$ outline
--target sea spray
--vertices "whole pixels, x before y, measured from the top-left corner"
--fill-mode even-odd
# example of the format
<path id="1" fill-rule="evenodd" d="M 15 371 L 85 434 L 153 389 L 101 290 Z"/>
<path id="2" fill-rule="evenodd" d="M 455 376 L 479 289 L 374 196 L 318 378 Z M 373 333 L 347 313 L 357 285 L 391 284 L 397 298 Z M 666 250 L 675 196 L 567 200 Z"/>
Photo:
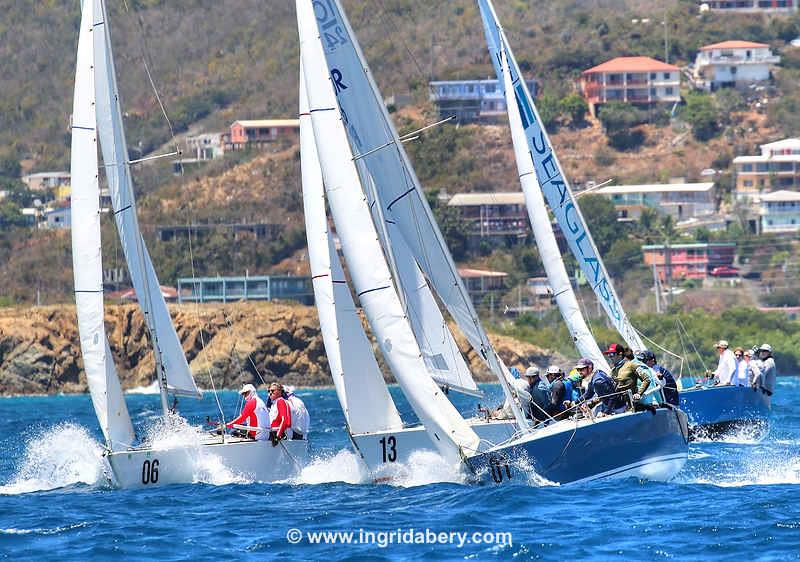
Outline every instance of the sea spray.
<path id="1" fill-rule="evenodd" d="M 155 451 L 163 451 L 181 448 L 188 450 L 193 472 L 193 482 L 220 485 L 249 483 L 253 480 L 227 467 L 219 456 L 208 451 L 207 447 L 203 447 L 203 441 L 207 434 L 201 427 L 192 425 L 186 420 L 178 415 L 173 415 L 166 419 L 161 416 L 146 429 L 144 442 Z"/>
<path id="2" fill-rule="evenodd" d="M 349 450 L 340 450 L 334 453 L 321 455 L 313 458 L 311 462 L 303 468 L 299 476 L 289 482 L 296 484 L 319 484 L 335 482 L 342 482 L 350 484 L 358 484 L 370 482 L 365 467 L 356 454 Z"/>
<path id="3" fill-rule="evenodd" d="M 77 484 L 85 484 L 91 486 L 108 485 L 110 470 L 103 456 L 103 448 L 84 427 L 70 423 L 63 423 L 38 432 L 26 441 L 24 454 L 17 464 L 11 479 L 0 487 L 0 494 L 10 495 L 57 489 Z"/>

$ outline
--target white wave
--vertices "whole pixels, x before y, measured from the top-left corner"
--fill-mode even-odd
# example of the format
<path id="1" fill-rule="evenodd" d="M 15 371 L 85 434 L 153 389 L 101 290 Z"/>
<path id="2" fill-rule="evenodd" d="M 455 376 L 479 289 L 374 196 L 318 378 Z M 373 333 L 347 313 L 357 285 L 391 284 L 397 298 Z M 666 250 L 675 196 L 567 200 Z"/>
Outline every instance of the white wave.
<path id="1" fill-rule="evenodd" d="M 726 463 L 695 477 L 684 477 L 677 480 L 684 483 L 713 485 L 719 487 L 738 487 L 758 485 L 790 485 L 800 484 L 800 457 L 792 451 L 775 451 L 770 454 L 754 454 L 741 457 L 741 462 Z"/>
<path id="2" fill-rule="evenodd" d="M 298 476 L 289 482 L 293 484 L 319 484 L 335 482 L 342 482 L 350 484 L 361 484 L 369 481 L 363 464 L 354 452 L 347 450 L 341 450 L 333 454 L 316 457 L 307 465 L 303 468 Z"/>
<path id="3" fill-rule="evenodd" d="M 150 395 L 159 394 L 160 391 L 158 381 L 154 379 L 149 385 L 136 387 L 130 389 L 125 392 L 127 394 L 139 394 Z"/>
<path id="4" fill-rule="evenodd" d="M 423 449 L 413 452 L 406 463 L 396 463 L 391 469 L 391 475 L 384 475 L 380 473 L 372 474 L 376 480 L 389 477 L 386 482 L 393 486 L 406 487 L 412 487 L 438 483 L 455 483 L 462 484 L 467 482 L 466 474 L 459 465 L 454 465 L 450 463 L 440 455 L 432 451 Z"/>
<path id="5" fill-rule="evenodd" d="M 44 535 L 53 535 L 79 528 L 85 527 L 88 525 L 87 521 L 75 524 L 52 528 L 44 528 L 24 529 L 12 528 L 0 529 L 0 535 L 25 535 L 29 534 Z"/>
<path id="6" fill-rule="evenodd" d="M 91 485 L 105 485 L 108 481 L 109 468 L 103 457 L 103 449 L 99 443 L 94 440 L 87 429 L 71 423 L 64 423 L 41 431 L 28 440 L 25 446 L 25 454 L 19 462 L 10 481 L 0 487 L 0 494 L 13 495 L 61 488 L 80 483 Z"/>
<path id="7" fill-rule="evenodd" d="M 144 442 L 155 451 L 164 451 L 181 448 L 189 451 L 193 470 L 193 482 L 210 484 L 217 486 L 223 485 L 251 483 L 252 479 L 227 467 L 221 457 L 209 451 L 203 445 L 207 435 L 202 427 L 192 425 L 182 417 L 175 415 L 166 419 L 159 417 L 148 429 L 145 435 Z"/>

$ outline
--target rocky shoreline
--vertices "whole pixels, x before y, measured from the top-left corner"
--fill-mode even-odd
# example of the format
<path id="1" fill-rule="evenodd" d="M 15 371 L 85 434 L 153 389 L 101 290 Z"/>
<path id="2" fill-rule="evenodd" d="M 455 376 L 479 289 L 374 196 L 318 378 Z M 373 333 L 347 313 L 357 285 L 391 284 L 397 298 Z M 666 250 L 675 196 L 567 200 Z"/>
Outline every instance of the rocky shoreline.
<path id="1" fill-rule="evenodd" d="M 288 384 L 306 387 L 331 386 L 331 381 L 315 308 L 295 304 L 250 302 L 221 305 L 170 305 L 170 312 L 194 377 L 201 388 L 221 388 L 237 388 L 244 382 L 259 383 L 276 379 Z M 82 361 L 74 305 L 57 305 L 42 307 L 0 309 L 0 395 L 78 393 L 87 391 Z M 106 306 L 106 325 L 109 342 L 124 390 L 150 385 L 154 376 L 154 362 L 142 316 L 135 304 Z M 505 336 L 492 336 L 492 340 L 507 365 L 546 364 L 564 359 L 552 352 Z M 493 380 L 473 350 L 466 354 L 477 380 Z M 467 347 L 462 338 L 458 344 L 463 350 Z"/>

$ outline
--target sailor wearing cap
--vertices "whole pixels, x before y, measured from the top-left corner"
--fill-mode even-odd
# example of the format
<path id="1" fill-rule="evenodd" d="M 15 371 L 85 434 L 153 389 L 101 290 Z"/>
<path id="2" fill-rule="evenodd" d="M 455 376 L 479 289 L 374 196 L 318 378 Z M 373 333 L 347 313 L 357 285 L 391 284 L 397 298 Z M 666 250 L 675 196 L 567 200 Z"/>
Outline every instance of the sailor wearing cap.
<path id="1" fill-rule="evenodd" d="M 776 381 L 776 367 L 774 359 L 772 356 L 772 348 L 770 344 L 764 343 L 758 349 L 758 354 L 760 361 L 760 373 L 754 377 L 753 387 L 757 389 L 759 388 L 768 395 L 770 396 L 774 393 Z"/>
<path id="2" fill-rule="evenodd" d="M 238 393 L 244 397 L 245 401 L 240 416 L 228 423 L 226 426 L 230 430 L 234 425 L 241 424 L 254 428 L 254 430 L 248 431 L 247 435 L 251 438 L 258 440 L 266 440 L 269 436 L 269 412 L 264 402 L 257 394 L 256 389 L 253 385 L 248 383 L 243 385 Z"/>
<path id="3" fill-rule="evenodd" d="M 729 344 L 727 340 L 718 340 L 716 347 L 720 355 L 717 369 L 713 372 L 718 385 L 730 385 L 733 378 L 737 370 L 736 360 L 733 352 L 729 348 Z"/>

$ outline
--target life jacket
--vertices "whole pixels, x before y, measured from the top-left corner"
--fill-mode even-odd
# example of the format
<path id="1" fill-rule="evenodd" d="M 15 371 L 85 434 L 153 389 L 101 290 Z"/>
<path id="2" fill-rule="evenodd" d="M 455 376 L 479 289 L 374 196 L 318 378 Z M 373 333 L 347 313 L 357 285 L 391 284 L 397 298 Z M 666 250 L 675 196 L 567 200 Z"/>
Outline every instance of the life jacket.
<path id="1" fill-rule="evenodd" d="M 578 400 L 577 393 L 578 392 L 575 388 L 572 381 L 566 377 L 563 381 L 565 388 L 565 392 L 564 397 L 565 401 L 572 401 L 574 402 Z"/>
<path id="2" fill-rule="evenodd" d="M 536 403 L 540 407 L 544 409 L 550 404 L 550 383 L 540 377 L 539 382 L 531 385 L 530 390 L 532 401 Z"/>
<path id="3" fill-rule="evenodd" d="M 310 428 L 310 415 L 303 401 L 294 393 L 290 393 L 286 398 L 290 406 L 292 421 L 292 428 L 293 432 L 301 434 L 303 437 L 307 437 L 307 434 Z"/>

